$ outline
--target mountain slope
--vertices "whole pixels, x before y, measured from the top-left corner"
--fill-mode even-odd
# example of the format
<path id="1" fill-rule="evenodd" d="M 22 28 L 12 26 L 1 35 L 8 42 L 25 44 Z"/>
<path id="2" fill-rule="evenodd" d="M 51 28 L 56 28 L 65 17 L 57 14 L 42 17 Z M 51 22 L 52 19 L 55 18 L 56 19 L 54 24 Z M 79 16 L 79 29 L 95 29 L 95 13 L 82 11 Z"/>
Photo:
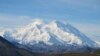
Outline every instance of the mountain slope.
<path id="1" fill-rule="evenodd" d="M 21 45 L 25 46 L 27 50 L 29 50 L 33 52 L 49 52 L 54 53 L 69 52 L 84 52 L 88 51 L 87 52 L 91 51 L 92 48 L 96 48 L 98 45 L 93 41 L 86 36 L 75 28 L 69 24 L 64 22 L 55 21 L 48 23 L 44 22 L 41 20 L 37 20 L 28 25 L 24 27 L 9 31 L 4 32 L 4 38 L 13 43 L 16 45 L 15 43 L 21 44 Z"/>
<path id="2" fill-rule="evenodd" d="M 0 56 L 32 56 L 36 54 L 33 54 L 30 52 L 22 48 L 22 49 L 17 47 L 2 37 L 0 35 Z"/>

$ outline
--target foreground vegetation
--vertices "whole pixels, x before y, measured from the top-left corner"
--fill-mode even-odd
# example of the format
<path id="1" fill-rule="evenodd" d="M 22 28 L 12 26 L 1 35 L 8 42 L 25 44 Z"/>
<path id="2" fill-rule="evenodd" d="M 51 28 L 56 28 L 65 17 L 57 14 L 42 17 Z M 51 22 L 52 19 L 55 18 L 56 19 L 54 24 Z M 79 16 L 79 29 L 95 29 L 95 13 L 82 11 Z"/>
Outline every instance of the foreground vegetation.
<path id="1" fill-rule="evenodd" d="M 21 56 L 100 56 L 100 50 L 96 50 L 95 52 L 89 53 L 69 53 L 57 54 L 53 54 L 41 53 L 28 53 L 24 51 L 24 52 L 21 50 L 22 51 L 18 51 L 20 55 Z"/>

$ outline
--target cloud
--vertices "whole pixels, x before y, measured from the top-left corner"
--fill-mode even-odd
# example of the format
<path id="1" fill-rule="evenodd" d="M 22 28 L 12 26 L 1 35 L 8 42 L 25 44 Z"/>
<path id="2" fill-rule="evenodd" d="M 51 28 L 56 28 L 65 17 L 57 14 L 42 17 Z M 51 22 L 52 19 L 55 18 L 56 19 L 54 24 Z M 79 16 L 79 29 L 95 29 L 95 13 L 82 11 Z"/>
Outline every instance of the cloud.
<path id="1" fill-rule="evenodd" d="M 31 17 L 27 16 L 20 16 L 21 19 L 29 19 Z"/>
<path id="2" fill-rule="evenodd" d="M 11 28 L 23 25 L 27 24 L 27 23 L 32 21 L 31 17 L 25 16 L 16 15 L 4 14 L 0 14 L 0 27 L 2 27 L 7 28 L 5 27 L 9 28 L 10 27 Z"/>

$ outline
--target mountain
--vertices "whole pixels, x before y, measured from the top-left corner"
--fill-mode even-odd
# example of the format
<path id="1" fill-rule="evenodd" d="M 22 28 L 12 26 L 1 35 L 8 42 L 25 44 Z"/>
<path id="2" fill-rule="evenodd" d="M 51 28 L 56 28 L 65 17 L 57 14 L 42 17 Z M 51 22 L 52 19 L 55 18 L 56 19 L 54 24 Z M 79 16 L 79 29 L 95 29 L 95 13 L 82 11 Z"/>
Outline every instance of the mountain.
<path id="1" fill-rule="evenodd" d="M 94 41 L 90 39 L 78 30 L 69 24 L 65 22 L 55 21 L 50 22 L 48 23 L 41 20 L 36 20 L 32 22 L 32 23 L 20 28 L 18 28 L 14 30 L 5 31 L 3 35 L 3 37 L 15 45 L 21 48 L 23 48 L 33 52 L 44 53 L 44 52 L 47 53 L 57 53 L 72 52 L 88 52 L 93 51 L 91 50 L 98 47 L 98 44 L 94 42 Z"/>

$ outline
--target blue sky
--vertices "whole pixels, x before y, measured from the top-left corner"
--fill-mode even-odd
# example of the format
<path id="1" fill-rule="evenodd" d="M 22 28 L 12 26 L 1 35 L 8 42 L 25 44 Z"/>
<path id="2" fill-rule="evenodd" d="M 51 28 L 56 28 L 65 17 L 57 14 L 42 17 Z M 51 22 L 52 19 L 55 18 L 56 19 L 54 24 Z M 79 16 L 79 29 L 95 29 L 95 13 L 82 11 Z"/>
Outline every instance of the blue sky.
<path id="1" fill-rule="evenodd" d="M 26 24 L 32 21 L 33 19 L 38 18 L 44 19 L 49 21 L 50 20 L 55 20 L 53 19 L 60 20 L 68 20 L 66 21 L 73 25 L 80 30 L 86 34 L 92 36 L 92 38 L 96 39 L 96 40 L 100 39 L 100 0 L 0 0 L 0 27 L 7 28 L 14 28 L 24 24 Z M 97 37 L 94 37 L 95 36 Z"/>

